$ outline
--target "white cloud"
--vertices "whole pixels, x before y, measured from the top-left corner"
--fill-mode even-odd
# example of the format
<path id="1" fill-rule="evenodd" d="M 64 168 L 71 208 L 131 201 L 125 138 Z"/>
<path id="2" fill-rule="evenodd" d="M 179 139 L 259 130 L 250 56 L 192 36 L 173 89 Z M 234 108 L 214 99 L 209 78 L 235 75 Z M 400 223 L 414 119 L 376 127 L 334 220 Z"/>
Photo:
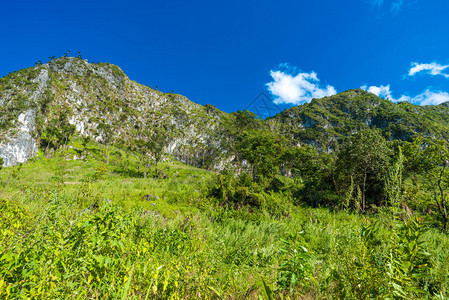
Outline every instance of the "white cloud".
<path id="1" fill-rule="evenodd" d="M 285 63 L 279 65 L 277 70 L 271 70 L 270 74 L 273 80 L 266 84 L 268 90 L 274 97 L 273 103 L 278 104 L 291 104 L 296 105 L 310 102 L 314 98 L 321 98 L 334 95 L 338 92 L 333 86 L 321 84 L 317 74 L 313 72 L 308 73 L 304 72 L 299 72 L 297 67 Z M 389 100 L 393 102 L 400 102 L 405 101 L 419 105 L 437 105 L 449 101 L 449 93 L 444 91 L 438 91 L 427 89 L 421 93 L 415 96 L 402 95 L 397 98 L 393 96 L 393 92 L 390 85 L 369 86 L 365 85 L 360 88 L 378 96 Z M 425 64 L 413 63 L 408 76 L 413 76 L 420 72 L 426 72 L 432 75 L 441 75 L 449 78 L 449 74 L 443 73 L 445 69 L 449 69 L 449 65 L 442 65 L 435 63 Z"/>
<path id="2" fill-rule="evenodd" d="M 431 90 L 426 90 L 421 94 L 413 98 L 413 102 L 415 103 L 419 103 L 421 105 L 436 105 L 449 101 L 449 93 L 441 91 L 435 92 L 429 91 Z"/>
<path id="3" fill-rule="evenodd" d="M 390 89 L 390 85 L 385 86 L 381 85 L 382 86 L 369 86 L 371 87 L 363 86 L 361 88 L 380 97 L 394 101 L 393 100 L 392 94 Z"/>
<path id="4" fill-rule="evenodd" d="M 425 72 L 429 74 L 434 76 L 437 75 L 441 75 L 447 78 L 449 78 L 449 74 L 445 73 L 443 73 L 444 70 L 449 68 L 449 65 L 442 65 L 434 62 L 430 63 L 422 63 L 422 64 L 414 62 L 413 64 L 412 62 L 412 66 L 409 71 L 409 76 L 413 76 L 421 72 Z"/>
<path id="5" fill-rule="evenodd" d="M 398 98 L 394 98 L 390 89 L 390 85 L 384 86 L 373 86 L 367 87 L 366 85 L 361 87 L 363 89 L 380 97 L 383 97 L 392 101 L 393 102 L 400 102 L 405 101 L 420 105 L 437 105 L 449 101 L 449 93 L 442 91 L 437 91 L 435 92 L 428 89 L 422 93 L 414 97 L 411 97 L 406 95 L 402 95 Z"/>
<path id="6" fill-rule="evenodd" d="M 273 81 L 266 84 L 271 94 L 275 96 L 274 103 L 278 104 L 282 103 L 289 104 L 295 104 L 295 105 L 309 102 L 314 98 L 321 98 L 327 96 L 335 95 L 337 93 L 334 87 L 329 85 L 325 86 L 320 85 L 316 72 L 306 73 L 300 73 L 294 76 L 286 72 L 280 70 L 276 71 L 271 70 L 270 74 L 273 79 Z M 286 69 L 292 69 L 288 64 L 281 64 L 280 66 L 285 68 L 286 66 L 290 67 Z"/>

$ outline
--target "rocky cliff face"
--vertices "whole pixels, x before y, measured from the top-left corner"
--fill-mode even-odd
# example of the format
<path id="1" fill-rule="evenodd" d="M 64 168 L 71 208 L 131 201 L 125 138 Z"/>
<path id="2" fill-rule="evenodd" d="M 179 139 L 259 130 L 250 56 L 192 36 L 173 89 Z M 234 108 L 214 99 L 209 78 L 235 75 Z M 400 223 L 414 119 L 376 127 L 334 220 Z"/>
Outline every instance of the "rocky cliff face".
<path id="1" fill-rule="evenodd" d="M 35 113 L 33 110 L 29 110 L 22 113 L 18 116 L 18 132 L 14 134 L 12 138 L 8 138 L 0 145 L 0 155 L 4 160 L 4 166 L 8 166 L 15 165 L 19 163 L 25 163 L 29 159 L 33 157 L 37 153 L 38 149 L 38 145 L 36 139 L 32 136 L 35 126 Z"/>
<path id="2" fill-rule="evenodd" d="M 219 110 L 201 106 L 180 95 L 168 93 L 163 93 L 130 80 L 119 67 L 105 63 L 93 64 L 81 59 L 70 57 L 61 57 L 42 65 L 12 73 L 0 80 L 0 156 L 4 158 L 5 166 L 25 162 L 37 153 L 39 141 L 46 129 L 67 119 L 68 124 L 75 126 L 77 135 L 84 136 L 89 135 L 93 139 L 103 142 L 113 139 L 125 139 L 137 134 L 143 128 L 151 127 L 152 123 L 163 121 L 171 126 L 173 132 L 168 149 L 175 157 L 195 165 L 200 157 L 212 147 L 219 147 L 218 142 L 212 138 L 216 128 L 225 114 Z"/>

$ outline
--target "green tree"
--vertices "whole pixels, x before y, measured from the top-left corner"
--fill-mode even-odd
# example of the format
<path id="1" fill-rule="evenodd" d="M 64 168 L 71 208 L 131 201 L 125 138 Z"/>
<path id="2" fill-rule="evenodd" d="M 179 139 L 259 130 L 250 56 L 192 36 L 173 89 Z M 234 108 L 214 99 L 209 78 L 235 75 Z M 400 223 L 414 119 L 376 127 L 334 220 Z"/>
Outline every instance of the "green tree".
<path id="1" fill-rule="evenodd" d="M 142 165 L 144 168 L 144 177 L 146 178 L 147 172 L 146 174 L 146 169 L 148 166 L 148 136 L 149 134 L 148 127 L 143 127 L 135 126 L 130 135 L 123 140 L 124 145 L 128 149 L 132 156 L 136 157 L 137 163 L 137 176 L 140 177 L 140 169 Z"/>
<path id="2" fill-rule="evenodd" d="M 259 129 L 263 126 L 262 121 L 256 114 L 247 110 L 241 111 L 240 110 L 234 113 L 233 112 L 234 120 L 234 124 L 236 129 L 239 130 L 244 130 Z"/>
<path id="3" fill-rule="evenodd" d="M 83 147 L 83 152 L 86 157 L 87 157 L 87 146 L 91 140 L 91 139 L 90 135 L 86 135 L 82 137 L 82 141 L 81 143 Z"/>
<path id="4" fill-rule="evenodd" d="M 279 169 L 281 163 L 281 159 L 285 150 L 285 141 L 283 137 L 267 130 L 246 130 L 238 137 L 237 148 L 239 154 L 242 159 L 249 163 L 254 182 L 256 182 L 259 176 L 266 177 L 272 177 Z"/>
<path id="5" fill-rule="evenodd" d="M 337 163 L 337 169 L 339 173 L 339 182 L 344 191 L 352 179 L 355 190 L 360 189 L 360 202 L 357 204 L 360 211 L 365 212 L 367 207 L 367 194 L 374 198 L 377 197 L 377 200 L 383 196 L 383 190 L 384 179 L 389 163 L 389 157 L 392 151 L 378 129 L 365 129 L 350 137 L 349 141 L 344 145 L 342 151 L 338 154 Z"/>
<path id="6" fill-rule="evenodd" d="M 76 126 L 69 123 L 69 108 L 65 107 L 61 107 L 58 113 L 59 114 L 58 118 L 51 119 L 48 123 L 46 127 L 42 132 L 41 139 L 40 138 L 41 147 L 45 149 L 45 153 L 47 153 L 49 149 L 57 149 L 61 146 L 67 145 L 76 130 Z"/>
<path id="7" fill-rule="evenodd" d="M 399 151 L 397 156 L 395 160 L 392 164 L 388 169 L 385 179 L 385 193 L 391 205 L 397 205 L 401 200 L 401 193 L 403 176 L 404 162 L 405 159 L 400 146 Z"/>
<path id="8" fill-rule="evenodd" d="M 140 166 L 144 165 L 144 177 L 147 178 L 147 172 L 146 170 L 149 164 L 150 157 L 153 159 L 155 167 L 155 175 L 158 176 L 158 165 L 163 158 L 166 152 L 165 151 L 172 136 L 174 131 L 170 126 L 161 119 L 153 116 L 152 125 L 145 125 L 133 131 L 133 138 L 128 143 L 128 148 L 132 151 L 138 153 L 138 172 L 140 175 Z"/>
<path id="9" fill-rule="evenodd" d="M 244 133 L 249 130 L 263 129 L 263 122 L 258 116 L 251 112 L 246 110 L 242 111 L 239 111 L 232 113 L 221 120 L 220 132 L 221 148 L 225 150 L 233 156 L 237 162 L 241 157 L 239 154 L 238 145 L 241 140 Z"/>
<path id="10" fill-rule="evenodd" d="M 407 159 L 407 170 L 411 173 L 416 173 L 421 174 L 425 177 L 426 184 L 431 193 L 442 221 L 444 230 L 447 230 L 449 219 L 447 209 L 447 200 L 449 193 L 449 142 L 442 140 L 431 140 L 425 141 L 421 138 L 417 138 L 411 143 L 406 143 L 404 149 Z"/>
<path id="11" fill-rule="evenodd" d="M 285 168 L 287 172 L 289 171 L 292 176 L 295 180 L 298 179 L 302 182 L 306 181 L 309 178 L 313 177 L 317 172 L 320 167 L 320 161 L 319 159 L 320 155 L 314 147 L 307 145 L 304 146 L 297 146 L 288 148 L 284 153 L 282 158 L 283 164 L 283 168 Z"/>
<path id="12" fill-rule="evenodd" d="M 156 177 L 158 174 L 158 164 L 164 156 L 166 148 L 170 140 L 171 135 L 170 133 L 169 126 L 165 124 L 159 124 L 152 128 L 152 132 L 149 133 L 148 138 L 148 145 L 149 151 L 154 160 L 155 166 L 155 171 Z"/>
<path id="13" fill-rule="evenodd" d="M 144 170 L 144 177 L 146 180 L 147 176 L 147 170 L 149 163 L 148 143 L 144 135 L 143 135 L 133 141 L 134 151 L 136 151 L 138 155 L 138 177 L 140 177 L 140 167 L 143 166 Z"/>
<path id="14" fill-rule="evenodd" d="M 304 201 L 315 207 L 321 204 L 328 205 L 333 205 L 337 202 L 334 187 L 333 175 L 335 167 L 335 160 L 333 155 L 326 153 L 320 153 L 313 146 L 305 145 L 300 147 L 298 146 L 288 148 L 282 158 L 284 173 L 290 172 L 296 183 L 299 178 L 299 182 L 293 192 L 293 195 L 295 199 Z"/>

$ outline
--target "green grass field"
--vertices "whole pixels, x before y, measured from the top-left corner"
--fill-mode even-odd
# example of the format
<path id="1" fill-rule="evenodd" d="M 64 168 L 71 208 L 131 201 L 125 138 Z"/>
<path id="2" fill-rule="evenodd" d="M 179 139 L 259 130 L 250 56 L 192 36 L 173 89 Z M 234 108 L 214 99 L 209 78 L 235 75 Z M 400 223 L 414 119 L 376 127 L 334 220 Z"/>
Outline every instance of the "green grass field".
<path id="1" fill-rule="evenodd" d="M 167 178 L 158 180 L 151 171 L 147 179 L 137 177 L 136 161 L 131 157 L 127 162 L 123 151 L 113 151 L 109 166 L 101 161 L 101 148 L 91 144 L 86 160 L 67 160 L 63 158 L 78 153 L 76 142 L 73 147 L 50 158 L 44 158 L 42 154 L 22 166 L 5 168 L 0 171 L 0 299 L 319 299 L 446 299 L 449 295 L 449 237 L 417 218 L 386 209 L 370 215 L 361 215 L 350 212 L 290 205 L 288 213 L 280 216 L 263 207 L 256 210 L 227 208 L 209 195 L 208 190 L 217 174 L 173 162 L 167 162 L 160 165 Z"/>

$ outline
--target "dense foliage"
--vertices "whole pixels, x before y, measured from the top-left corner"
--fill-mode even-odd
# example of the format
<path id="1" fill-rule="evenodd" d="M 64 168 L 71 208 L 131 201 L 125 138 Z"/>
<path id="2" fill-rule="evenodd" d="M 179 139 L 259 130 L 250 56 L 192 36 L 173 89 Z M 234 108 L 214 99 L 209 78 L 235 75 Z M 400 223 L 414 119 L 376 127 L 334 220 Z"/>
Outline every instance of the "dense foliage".
<path id="1" fill-rule="evenodd" d="M 167 177 L 138 178 L 136 158 L 127 150 L 114 147 L 110 150 L 110 162 L 106 164 L 104 146 L 80 139 L 72 143 L 69 148 L 55 152 L 51 159 L 41 155 L 30 164 L 1 170 L 0 231 L 0 297 L 7 299 L 25 298 L 46 299 L 60 298 L 137 299 L 232 298 L 325 298 L 358 299 L 447 297 L 449 283 L 448 254 L 449 238 L 437 228 L 439 220 L 436 216 L 404 209 L 410 199 L 402 194 L 415 186 L 407 180 L 401 191 L 401 202 L 395 205 L 385 204 L 374 212 L 371 204 L 375 204 L 367 193 L 365 214 L 356 214 L 357 206 L 351 204 L 340 211 L 309 207 L 302 199 L 319 195 L 321 205 L 345 207 L 335 199 L 347 199 L 335 190 L 321 192 L 312 186 L 333 176 L 345 181 L 346 173 L 337 176 L 328 166 L 338 162 L 308 147 L 285 150 L 280 155 L 302 159 L 276 165 L 278 169 L 256 177 L 244 171 L 237 175 L 230 171 L 217 174 L 175 163 L 162 163 L 160 167 Z M 410 158 L 404 168 L 406 175 L 419 174 Z M 65 161 L 66 157 L 79 152 L 85 153 L 85 160 Z M 280 169 L 291 170 L 291 178 L 280 175 Z M 372 139 L 383 140 L 375 133 L 365 133 Z M 393 151 L 386 151 L 383 155 L 395 157 Z M 261 156 L 276 156 L 270 152 L 263 152 Z M 328 204 L 327 192 L 334 195 Z M 406 157 L 412 151 L 404 146 Z M 348 149 L 354 149 L 349 141 Z"/>

